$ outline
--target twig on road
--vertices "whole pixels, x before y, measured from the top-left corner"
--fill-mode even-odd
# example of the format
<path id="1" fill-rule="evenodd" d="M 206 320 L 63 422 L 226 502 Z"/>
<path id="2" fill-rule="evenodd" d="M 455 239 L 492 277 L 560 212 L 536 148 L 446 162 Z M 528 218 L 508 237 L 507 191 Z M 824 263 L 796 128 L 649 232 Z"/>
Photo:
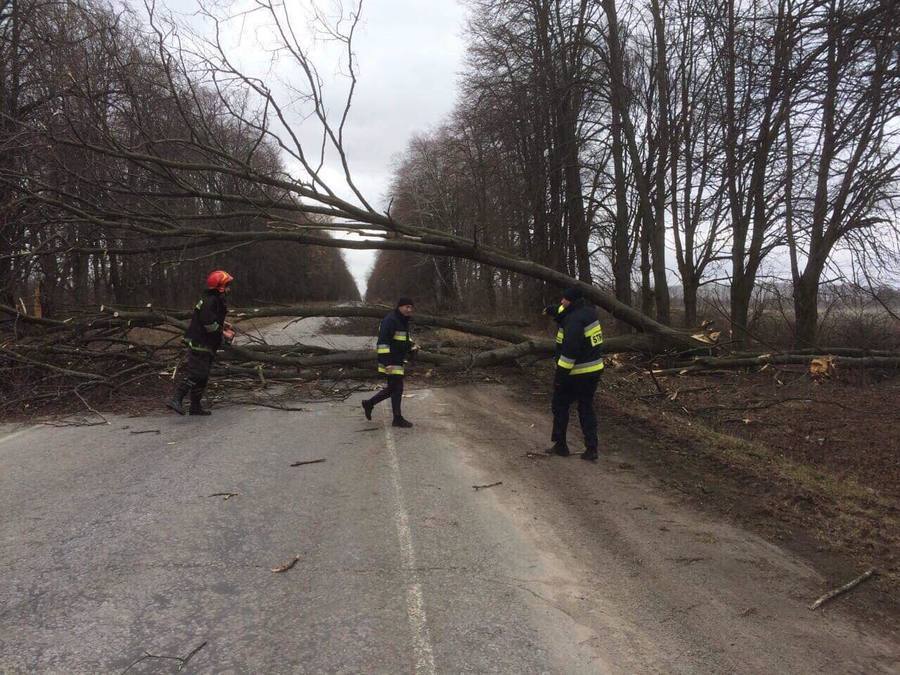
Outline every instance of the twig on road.
<path id="1" fill-rule="evenodd" d="M 808 609 L 814 610 L 827 602 L 852 589 L 876 574 L 876 570 L 872 568 L 844 585 L 825 594 L 816 600 Z"/>
<path id="2" fill-rule="evenodd" d="M 122 671 L 122 675 L 126 673 L 137 664 L 145 660 L 151 659 L 174 660 L 179 661 L 178 671 L 182 670 L 187 663 L 201 650 L 208 644 L 208 641 L 204 641 L 190 652 L 184 657 L 161 655 L 155 655 L 145 651 L 143 656 L 131 663 L 126 669 Z"/>
<path id="3" fill-rule="evenodd" d="M 130 431 L 130 434 L 136 435 L 152 433 L 159 434 L 162 432 L 158 429 L 149 429 L 147 430 Z"/>
<path id="4" fill-rule="evenodd" d="M 300 461 L 290 464 L 291 467 L 297 467 L 305 465 L 320 463 L 327 461 L 324 457 L 319 459 L 311 460 L 306 460 Z"/>
<path id="5" fill-rule="evenodd" d="M 300 555 L 296 555 L 291 561 L 281 566 L 271 569 L 271 573 L 282 573 L 288 571 L 293 568 L 300 559 Z"/>
<path id="6" fill-rule="evenodd" d="M 105 424 L 108 425 L 110 424 L 106 417 L 90 405 L 87 401 L 79 392 L 76 386 L 73 391 L 76 395 L 88 409 L 90 411 L 102 419 Z"/>
<path id="7" fill-rule="evenodd" d="M 226 501 L 232 497 L 239 496 L 239 493 L 227 492 L 218 492 L 208 495 L 207 494 L 207 498 L 212 497 L 219 497 L 219 496 L 223 497 L 223 501 Z"/>
<path id="8" fill-rule="evenodd" d="M 498 481 L 490 484 L 480 485 L 475 485 L 471 486 L 477 491 L 481 489 L 484 489 L 496 486 L 502 485 L 502 481 Z"/>

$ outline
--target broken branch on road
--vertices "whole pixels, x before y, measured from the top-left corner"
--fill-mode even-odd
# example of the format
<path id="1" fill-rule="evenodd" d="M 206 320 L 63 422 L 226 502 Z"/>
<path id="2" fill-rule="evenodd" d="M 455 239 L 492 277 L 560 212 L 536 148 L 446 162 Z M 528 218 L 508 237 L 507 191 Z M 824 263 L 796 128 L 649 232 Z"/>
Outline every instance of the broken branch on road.
<path id="1" fill-rule="evenodd" d="M 178 671 L 182 670 L 187 663 L 200 651 L 208 644 L 208 641 L 204 641 L 185 656 L 183 657 L 164 655 L 155 655 L 145 651 L 143 656 L 136 660 L 122 671 L 122 675 L 128 672 L 131 668 L 145 660 L 153 659 L 168 660 L 174 660 L 179 662 Z"/>
<path id="2" fill-rule="evenodd" d="M 474 485 L 472 486 L 476 491 L 497 486 L 502 485 L 502 481 L 498 481 L 493 483 L 481 485 Z"/>
<path id="3" fill-rule="evenodd" d="M 321 463 L 326 461 L 325 457 L 320 459 L 297 461 L 289 465 L 292 467 L 296 467 L 313 464 Z"/>

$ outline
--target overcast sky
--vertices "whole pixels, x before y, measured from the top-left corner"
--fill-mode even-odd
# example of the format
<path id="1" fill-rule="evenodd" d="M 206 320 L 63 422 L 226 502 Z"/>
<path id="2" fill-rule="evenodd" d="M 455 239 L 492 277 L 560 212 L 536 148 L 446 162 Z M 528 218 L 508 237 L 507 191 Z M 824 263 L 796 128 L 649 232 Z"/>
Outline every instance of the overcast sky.
<path id="1" fill-rule="evenodd" d="M 412 136 L 435 127 L 449 114 L 455 102 L 457 77 L 463 65 L 466 7 L 458 0 L 365 0 L 354 38 L 354 48 L 358 80 L 344 142 L 355 184 L 375 208 L 385 209 L 393 166 Z M 230 56 L 245 71 L 263 78 L 282 103 L 290 98 L 289 86 L 302 81 L 300 73 L 287 58 L 273 64 L 272 52 L 267 49 L 274 41 L 266 28 L 267 21 L 260 11 L 247 17 L 240 11 L 252 6 L 251 0 L 202 0 L 207 7 L 215 6 L 217 16 L 242 16 L 223 25 Z M 320 39 L 309 44 L 333 114 L 339 115 L 347 82 L 345 53 Z M 160 1 L 196 31 L 209 37 L 213 24 L 196 18 L 197 0 L 164 0 Z M 365 293 L 365 284 L 375 257 L 375 251 L 344 251 L 345 258 L 361 292 Z M 299 131 L 307 153 L 318 144 L 317 128 L 295 116 L 290 122 L 295 131 Z M 333 160 L 322 173 L 326 181 L 341 197 L 352 198 L 350 191 L 341 187 L 342 177 L 339 164 Z M 312 0 L 286 0 L 298 32 L 308 28 L 302 18 Z M 315 5 L 329 16 L 336 16 L 334 9 L 342 4 L 334 0 L 318 0 Z M 143 0 L 125 0 L 143 12 Z M 354 2 L 344 0 L 344 15 L 348 15 Z"/>
<path id="2" fill-rule="evenodd" d="M 366 0 L 356 46 L 360 79 L 350 122 L 349 155 L 355 180 L 363 193 L 377 200 L 377 207 L 386 208 L 386 195 L 394 161 L 413 135 L 437 125 L 451 110 L 455 102 L 457 74 L 461 70 L 464 51 L 463 35 L 465 8 L 456 0 Z M 344 255 L 362 291 L 375 255 L 375 251 L 345 251 Z"/>

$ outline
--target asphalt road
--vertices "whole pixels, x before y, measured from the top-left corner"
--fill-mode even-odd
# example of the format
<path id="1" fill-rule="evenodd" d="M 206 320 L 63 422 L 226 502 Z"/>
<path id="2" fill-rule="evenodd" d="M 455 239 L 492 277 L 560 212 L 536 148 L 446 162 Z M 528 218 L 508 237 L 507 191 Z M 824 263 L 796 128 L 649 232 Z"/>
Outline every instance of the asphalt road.
<path id="1" fill-rule="evenodd" d="M 242 406 L 219 407 L 209 419 L 156 414 L 138 418 L 108 417 L 110 425 L 86 427 L 37 426 L 0 431 L 0 672 L 176 672 L 181 661 L 141 656 L 191 657 L 181 672 L 288 672 L 403 673 L 466 672 L 552 673 L 897 672 L 898 642 L 832 609 L 811 613 L 805 607 L 824 582 L 813 570 L 781 549 L 676 502 L 637 473 L 616 468 L 627 458 L 628 447 L 609 447 L 600 464 L 527 456 L 542 447 L 548 420 L 514 406 L 500 386 L 485 385 L 443 389 L 413 389 L 405 405 L 414 430 L 391 429 L 383 406 L 370 423 L 359 412 L 359 399 L 306 406 L 303 413 Z M 299 556 L 292 570 L 271 572 Z M 326 461 L 291 468 L 293 462 L 317 459 Z M 227 500 L 209 494 L 238 493 Z"/>

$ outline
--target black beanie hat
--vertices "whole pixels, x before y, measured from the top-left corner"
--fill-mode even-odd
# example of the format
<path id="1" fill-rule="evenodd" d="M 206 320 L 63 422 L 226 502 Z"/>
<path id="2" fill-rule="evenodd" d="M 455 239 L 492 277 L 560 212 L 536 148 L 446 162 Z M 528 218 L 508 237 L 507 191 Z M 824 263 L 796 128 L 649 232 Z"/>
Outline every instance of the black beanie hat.
<path id="1" fill-rule="evenodd" d="M 574 302 L 583 298 L 583 293 L 581 289 L 577 287 L 570 287 L 565 290 L 562 295 L 563 298 L 570 301 L 570 302 Z"/>
<path id="2" fill-rule="evenodd" d="M 415 305 L 412 299 L 408 297 L 400 297 L 396 303 L 396 307 L 398 308 L 405 305 Z"/>

